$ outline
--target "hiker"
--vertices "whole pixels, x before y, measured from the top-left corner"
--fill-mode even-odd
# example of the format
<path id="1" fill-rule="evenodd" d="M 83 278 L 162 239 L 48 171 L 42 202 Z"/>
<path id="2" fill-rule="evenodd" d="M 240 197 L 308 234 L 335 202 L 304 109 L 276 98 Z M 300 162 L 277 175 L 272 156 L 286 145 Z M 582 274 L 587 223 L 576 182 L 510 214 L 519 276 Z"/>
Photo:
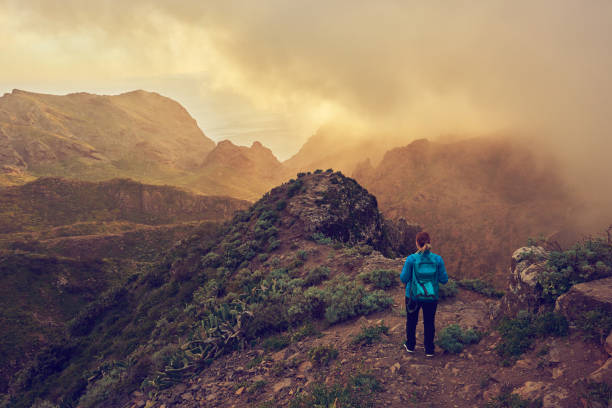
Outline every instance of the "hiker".
<path id="1" fill-rule="evenodd" d="M 406 285 L 405 293 L 406 315 L 406 341 L 403 346 L 410 353 L 414 353 L 416 341 L 415 334 L 418 321 L 419 310 L 423 309 L 424 343 L 426 357 L 434 357 L 435 316 L 438 300 L 438 293 L 439 283 L 446 284 L 448 277 L 442 257 L 432 252 L 430 236 L 427 232 L 419 232 L 416 236 L 417 252 L 408 256 L 406 260 L 399 279 Z"/>

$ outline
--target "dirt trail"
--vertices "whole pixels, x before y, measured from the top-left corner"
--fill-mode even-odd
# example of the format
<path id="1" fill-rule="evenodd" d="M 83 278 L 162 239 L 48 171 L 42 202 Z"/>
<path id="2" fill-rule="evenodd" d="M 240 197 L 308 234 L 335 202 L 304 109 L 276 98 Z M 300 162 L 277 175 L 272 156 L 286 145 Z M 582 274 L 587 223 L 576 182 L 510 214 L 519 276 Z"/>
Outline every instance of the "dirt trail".
<path id="1" fill-rule="evenodd" d="M 542 340 L 511 367 L 503 367 L 495 351 L 499 337 L 491 328 L 491 321 L 499 302 L 462 289 L 454 299 L 441 302 L 438 309 L 436 326 L 438 331 L 450 324 L 456 323 L 465 327 L 475 327 L 488 333 L 479 344 L 468 347 L 458 355 L 449 354 L 438 348 L 435 358 L 425 358 L 422 345 L 422 323 L 417 327 L 417 351 L 410 356 L 402 347 L 405 337 L 405 322 L 402 290 L 396 289 L 394 295 L 395 304 L 390 310 L 329 327 L 318 337 L 310 337 L 295 343 L 280 351 L 266 353 L 260 346 L 244 352 L 236 352 L 214 362 L 207 370 L 188 382 L 162 392 L 154 399 L 146 402 L 147 407 L 232 407 L 287 406 L 294 396 L 314 382 L 334 383 L 346 381 L 351 375 L 366 371 L 376 376 L 385 389 L 375 396 L 375 407 L 444 407 L 461 408 L 484 406 L 491 398 L 496 397 L 504 386 L 514 389 L 525 397 L 544 397 L 544 407 L 582 407 L 578 395 L 572 392 L 578 380 L 587 376 L 601 365 L 605 358 L 604 352 L 591 344 L 585 344 L 574 337 Z M 372 346 L 356 346 L 351 344 L 352 336 L 358 333 L 363 325 L 374 325 L 382 321 L 389 327 L 389 333 Z M 317 345 L 333 345 L 340 353 L 328 367 L 315 368 L 308 358 L 308 350 Z M 136 406 L 145 406 L 144 396 L 136 395 Z"/>

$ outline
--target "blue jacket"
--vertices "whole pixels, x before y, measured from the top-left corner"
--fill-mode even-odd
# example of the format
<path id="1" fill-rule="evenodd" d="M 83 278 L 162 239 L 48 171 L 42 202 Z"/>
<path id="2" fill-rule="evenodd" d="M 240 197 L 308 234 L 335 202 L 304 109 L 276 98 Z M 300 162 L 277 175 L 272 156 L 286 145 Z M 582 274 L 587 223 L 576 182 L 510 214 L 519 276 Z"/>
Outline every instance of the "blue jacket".
<path id="1" fill-rule="evenodd" d="M 417 252 L 408 256 L 403 267 L 400 277 L 402 283 L 406 284 L 405 295 L 406 297 L 410 297 L 410 285 L 413 274 L 413 268 L 415 263 L 420 261 L 423 256 L 431 257 L 437 265 L 438 282 L 445 285 L 448 281 L 448 277 L 442 257 L 427 250 L 422 253 Z"/>

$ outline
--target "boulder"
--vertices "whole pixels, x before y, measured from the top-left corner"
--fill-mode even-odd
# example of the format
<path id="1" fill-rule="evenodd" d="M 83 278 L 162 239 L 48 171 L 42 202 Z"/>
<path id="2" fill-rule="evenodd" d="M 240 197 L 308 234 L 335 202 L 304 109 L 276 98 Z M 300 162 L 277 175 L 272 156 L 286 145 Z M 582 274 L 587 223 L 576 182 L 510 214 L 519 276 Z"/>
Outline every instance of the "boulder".
<path id="1" fill-rule="evenodd" d="M 589 379 L 596 382 L 605 382 L 607 385 L 612 386 L 612 358 L 610 358 L 598 369 L 589 375 Z"/>
<path id="2" fill-rule="evenodd" d="M 612 356 L 612 332 L 611 332 L 606 339 L 604 345 L 604 347 L 607 353 Z"/>
<path id="3" fill-rule="evenodd" d="M 514 316 L 519 310 L 527 310 L 533 312 L 537 311 L 540 305 L 539 295 L 540 295 L 537 285 L 537 275 L 545 268 L 548 256 L 548 252 L 544 248 L 537 246 L 529 246 L 517 249 L 512 256 L 511 261 L 508 291 L 501 301 L 500 311 L 505 315 L 509 315 Z"/>
<path id="4" fill-rule="evenodd" d="M 555 307 L 555 311 L 561 313 L 571 321 L 581 317 L 584 312 L 599 309 L 607 313 L 612 313 L 612 277 L 608 278 L 573 285 L 569 291 L 558 298 Z"/>

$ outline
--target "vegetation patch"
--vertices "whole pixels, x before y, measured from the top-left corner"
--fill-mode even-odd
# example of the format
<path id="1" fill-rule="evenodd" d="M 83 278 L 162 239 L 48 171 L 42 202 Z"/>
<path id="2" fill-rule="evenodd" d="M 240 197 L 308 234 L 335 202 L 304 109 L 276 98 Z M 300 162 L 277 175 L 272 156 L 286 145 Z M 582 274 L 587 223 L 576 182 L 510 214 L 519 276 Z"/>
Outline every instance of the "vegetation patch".
<path id="1" fill-rule="evenodd" d="M 488 408 L 542 408 L 542 400 L 540 399 L 533 400 L 521 398 L 519 395 L 513 393 L 511 388 L 504 387 L 499 395 L 488 402 L 485 407 Z"/>
<path id="2" fill-rule="evenodd" d="M 568 332 L 568 323 L 564 316 L 553 312 L 548 312 L 541 315 L 537 315 L 531 314 L 525 311 L 520 311 L 515 319 L 504 317 L 497 328 L 502 337 L 501 341 L 496 348 L 497 352 L 506 362 L 521 355 L 531 347 L 536 338 L 550 336 L 566 336 Z"/>
<path id="3" fill-rule="evenodd" d="M 608 335 L 612 330 L 612 315 L 601 309 L 587 311 L 582 313 L 579 318 L 573 321 L 585 340 L 595 341 L 603 343 Z"/>
<path id="4" fill-rule="evenodd" d="M 362 327 L 360 332 L 356 335 L 354 337 L 351 342 L 354 345 L 369 345 L 375 342 L 380 340 L 382 334 L 388 335 L 389 327 L 385 326 L 383 322 L 378 325 L 372 326 L 366 326 Z"/>
<path id="5" fill-rule="evenodd" d="M 463 279 L 457 282 L 459 287 L 479 293 L 489 297 L 496 298 L 500 298 L 504 296 L 504 292 L 496 289 L 490 284 L 485 282 L 480 279 L 476 278 L 477 279 Z"/>
<path id="6" fill-rule="evenodd" d="M 542 289 L 542 299 L 550 303 L 554 303 L 558 297 L 565 293 L 575 284 L 612 276 L 612 245 L 609 240 L 598 238 L 593 238 L 578 243 L 568 250 L 564 251 L 554 251 L 550 253 L 546 268 L 537 276 L 537 280 Z"/>
<path id="7" fill-rule="evenodd" d="M 454 297 L 457 295 L 458 291 L 457 284 L 455 280 L 451 279 L 449 279 L 447 283 L 444 285 L 440 285 L 439 288 L 439 300 L 443 300 Z"/>
<path id="8" fill-rule="evenodd" d="M 388 289 L 395 286 L 399 283 L 398 277 L 398 273 L 396 271 L 380 269 L 376 269 L 371 271 L 362 273 L 358 276 L 364 283 L 371 284 L 378 289 Z"/>
<path id="9" fill-rule="evenodd" d="M 350 378 L 347 384 L 343 386 L 339 384 L 327 385 L 319 383 L 314 385 L 309 392 L 303 392 L 299 394 L 291 401 L 290 408 L 333 407 L 338 407 L 369 408 L 374 406 L 373 398 L 375 394 L 384 390 L 379 381 L 373 375 L 365 373 L 360 373 Z"/>
<path id="10" fill-rule="evenodd" d="M 309 350 L 308 355 L 310 360 L 318 367 L 325 366 L 329 365 L 330 362 L 338 357 L 338 350 L 332 346 L 320 345 L 322 346 L 316 346 Z"/>
<path id="11" fill-rule="evenodd" d="M 437 345 L 446 351 L 455 354 L 457 354 L 463 351 L 464 347 L 468 345 L 478 343 L 482 337 L 481 333 L 472 329 L 463 330 L 458 324 L 453 324 L 443 328 L 437 341 Z"/>

